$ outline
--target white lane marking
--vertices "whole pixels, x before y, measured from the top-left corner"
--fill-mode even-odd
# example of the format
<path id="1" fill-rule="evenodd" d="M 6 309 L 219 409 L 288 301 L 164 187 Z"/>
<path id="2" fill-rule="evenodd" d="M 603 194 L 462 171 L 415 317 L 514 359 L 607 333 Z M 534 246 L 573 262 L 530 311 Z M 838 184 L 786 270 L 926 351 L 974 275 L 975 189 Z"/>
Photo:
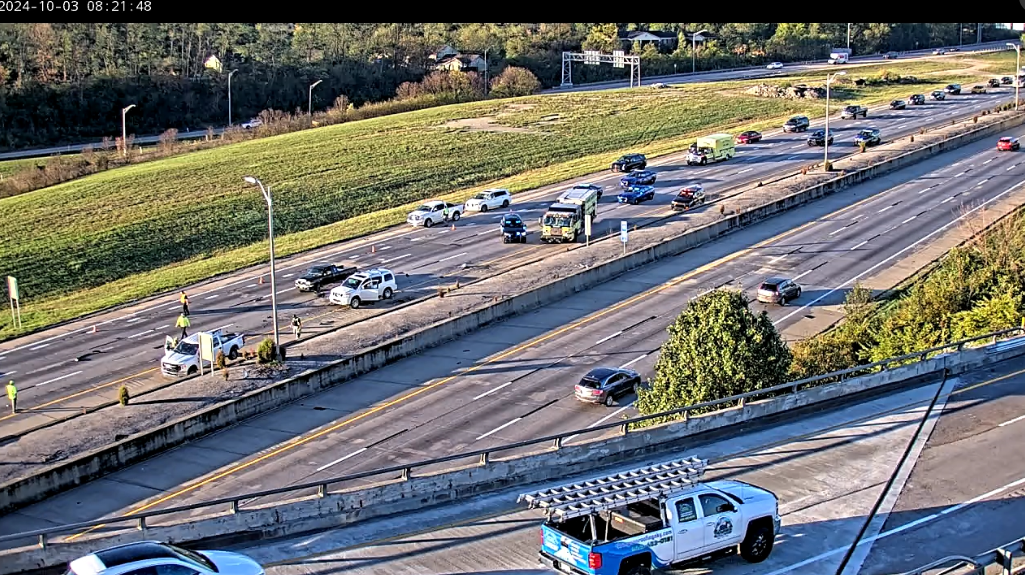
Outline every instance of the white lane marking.
<path id="1" fill-rule="evenodd" d="M 502 430 L 516 423 L 522 419 L 522 417 L 518 417 L 488 432 L 477 437 L 476 440 L 479 440 L 489 436 Z"/>
<path id="2" fill-rule="evenodd" d="M 471 401 L 474 401 L 496 392 L 503 388 L 509 386 L 514 382 L 510 381 L 501 385 L 479 395 L 474 397 Z"/>
<path id="3" fill-rule="evenodd" d="M 993 177 L 987 177 L 979 182 L 974 188 L 978 188 L 981 187 Z"/>
<path id="4" fill-rule="evenodd" d="M 411 253 L 407 253 L 397 257 L 383 260 L 381 262 L 382 264 L 386 264 L 395 261 L 408 257 L 412 255 Z"/>
<path id="5" fill-rule="evenodd" d="M 775 257 L 769 260 L 769 264 L 774 263 L 784 258 L 790 254 L 784 254 Z"/>
<path id="6" fill-rule="evenodd" d="M 436 233 L 440 234 L 447 233 L 452 230 L 448 229 L 444 229 L 446 230 L 441 230 Z"/>
<path id="7" fill-rule="evenodd" d="M 444 258 L 438 260 L 439 263 L 445 261 L 459 257 L 467 255 L 467 252 L 462 252 L 462 253 L 451 256 Z"/>
<path id="8" fill-rule="evenodd" d="M 41 386 L 61 380 L 77 375 L 83 372 L 80 370 L 75 372 L 51 379 L 38 384 L 35 387 Z"/>
<path id="9" fill-rule="evenodd" d="M 918 519 L 911 522 L 870 537 L 865 538 L 858 542 L 858 547 L 913 528 L 925 523 L 930 522 L 943 516 L 957 511 L 1025 483 L 1025 477 L 1015 481 L 959 504 L 947 508 L 941 511 Z M 806 566 L 826 558 L 846 552 L 849 546 L 843 546 L 771 572 L 766 575 L 781 575 Z"/>
<path id="10" fill-rule="evenodd" d="M 289 274 L 285 274 L 281 277 L 287 278 L 291 277 L 295 275 L 294 273 L 287 273 Z M 205 299 L 209 299 L 211 298 L 207 298 Z M 211 297 L 213 297 L 212 295 Z"/>
<path id="11" fill-rule="evenodd" d="M 644 354 L 620 366 L 621 369 L 624 369 L 645 358 L 650 354 Z"/>
<path id="12" fill-rule="evenodd" d="M 902 129 L 908 125 L 906 124 L 902 124 L 900 125 L 895 127 L 896 130 L 898 130 Z"/>
<path id="13" fill-rule="evenodd" d="M 19 372 L 16 371 L 18 370 L 13 370 L 5 372 L 0 372 L 7 376 L 12 375 Z"/>
<path id="14" fill-rule="evenodd" d="M 293 287 L 289 288 L 286 288 L 275 292 L 275 295 L 279 295 L 285 292 L 290 291 L 296 289 Z"/>
<path id="15" fill-rule="evenodd" d="M 789 147 L 791 148 L 789 149 L 796 149 L 801 148 L 806 146 L 806 144 L 798 144 L 794 146 Z"/>
<path id="16" fill-rule="evenodd" d="M 1003 427 L 1017 422 L 1023 420 L 1025 420 L 1025 415 L 1023 415 L 999 424 L 998 427 Z"/>
<path id="17" fill-rule="evenodd" d="M 799 157 L 799 155 L 793 155 L 786 158 L 785 157 L 785 161 L 788 161 L 793 160 Z"/>
<path id="18" fill-rule="evenodd" d="M 793 278 L 793 282 L 801 278 L 810 273 L 811 273 L 812 270 L 808 270 L 806 271 L 801 273 Z"/>
<path id="19" fill-rule="evenodd" d="M 369 448 L 363 447 L 338 459 L 316 469 L 317 473 L 348 459 L 364 452 Z"/>
<path id="20" fill-rule="evenodd" d="M 882 209 L 877 211 L 877 213 L 881 213 L 886 211 L 895 206 L 893 204 Z"/>
<path id="21" fill-rule="evenodd" d="M 737 172 L 736 171 L 736 175 L 739 175 L 753 170 L 753 168 L 746 168 L 748 169 L 741 170 Z"/>
<path id="22" fill-rule="evenodd" d="M 773 323 L 773 325 L 777 325 L 812 306 L 849 284 L 858 280 L 866 275 L 887 264 L 891 261 L 936 235 L 942 233 L 965 218 L 1013 191 L 1024 184 L 1024 180 L 1012 186 L 999 194 L 986 200 L 957 218 L 942 226 L 860 273 L 820 296 L 811 302 L 791 312 Z"/>
<path id="23" fill-rule="evenodd" d="M 214 294 L 204 298 L 204 300 L 208 300 L 213 299 L 219 296 L 221 294 Z"/>
<path id="24" fill-rule="evenodd" d="M 177 305 L 173 306 L 171 306 L 166 309 L 168 310 L 172 310 L 179 309 L 179 306 Z"/>
<path id="25" fill-rule="evenodd" d="M 955 177 L 959 177 L 967 173 L 967 171 L 963 171 L 953 176 Z"/>
<path id="26" fill-rule="evenodd" d="M 0 360 L 2 360 L 6 358 L 6 356 L 0 356 Z"/>
<path id="27" fill-rule="evenodd" d="M 942 201 L 941 204 L 949 202 L 956 198 L 956 194 L 955 196 L 951 196 Z"/>
<path id="28" fill-rule="evenodd" d="M 960 160 L 956 162 L 955 161 L 952 165 L 951 163 L 951 167 L 955 167 L 962 163 L 965 160 Z"/>
<path id="29" fill-rule="evenodd" d="M 132 339 L 146 334 L 155 331 L 154 329 L 149 329 L 142 332 L 128 336 L 128 339 Z"/>
<path id="30" fill-rule="evenodd" d="M 864 245 L 869 241 L 867 240 L 864 241 L 858 244 L 851 248 L 850 247 L 850 251 L 851 251 L 855 250 Z"/>
<path id="31" fill-rule="evenodd" d="M 1007 168 L 1006 169 L 1005 171 L 1010 171 L 1014 168 L 1017 167 L 1018 164 L 1015 164 Z"/>
<path id="32" fill-rule="evenodd" d="M 128 319 L 126 323 L 131 323 L 145 319 L 137 316 L 130 319 Z"/>
<path id="33" fill-rule="evenodd" d="M 623 332 L 624 331 L 619 331 L 615 333 L 614 333 L 595 342 L 595 345 L 599 345 L 616 337 L 622 334 Z"/>
<path id="34" fill-rule="evenodd" d="M 170 324 L 166 324 L 161 326 L 157 327 L 159 328 L 154 328 L 159 330 L 164 329 L 170 327 Z"/>
<path id="35" fill-rule="evenodd" d="M 992 157 L 991 159 L 987 160 L 984 163 L 983 161 L 983 165 L 985 165 L 993 161 Z"/>
<path id="36" fill-rule="evenodd" d="M 378 248 L 376 248 L 380 251 L 382 251 L 387 250 L 392 248 L 393 247 L 389 245 L 385 245 Z"/>
<path id="37" fill-rule="evenodd" d="M 362 256 L 358 254 L 356 255 L 354 255 L 346 259 L 354 260 L 353 261 L 358 259 Z M 419 237 L 418 239 L 420 239 Z"/>
<path id="38" fill-rule="evenodd" d="M 259 284 L 253 283 L 255 284 L 250 284 L 244 287 L 248 289 L 249 288 L 255 287 Z"/>
<path id="39" fill-rule="evenodd" d="M 938 186 L 937 185 L 933 185 L 923 189 L 924 190 L 919 191 L 918 194 L 921 194 L 934 188 Z"/>
<path id="40" fill-rule="evenodd" d="M 50 345 L 49 343 L 44 343 L 30 348 L 29 350 L 32 351 L 38 350 L 46 347 Z"/>
<path id="41" fill-rule="evenodd" d="M 916 215 L 908 218 L 901 222 L 901 224 L 905 224 L 917 218 L 917 215 Z"/>

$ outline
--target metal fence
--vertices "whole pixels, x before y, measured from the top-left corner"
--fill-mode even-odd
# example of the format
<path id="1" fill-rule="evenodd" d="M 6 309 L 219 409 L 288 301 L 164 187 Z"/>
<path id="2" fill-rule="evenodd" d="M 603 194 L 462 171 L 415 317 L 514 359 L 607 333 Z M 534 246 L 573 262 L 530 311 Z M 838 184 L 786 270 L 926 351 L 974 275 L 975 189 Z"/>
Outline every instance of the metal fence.
<path id="1" fill-rule="evenodd" d="M 86 529 L 122 525 L 144 530 L 148 519 L 201 509 L 228 511 L 237 513 L 242 502 L 265 497 L 315 490 L 318 497 L 327 496 L 332 485 L 372 478 L 382 481 L 410 479 L 416 470 L 462 460 L 475 460 L 483 467 L 497 454 L 534 446 L 548 444 L 551 450 L 558 450 L 568 441 L 580 435 L 595 433 L 618 428 L 623 436 L 636 430 L 638 424 L 666 418 L 688 419 L 690 414 L 742 407 L 749 401 L 762 397 L 773 397 L 788 393 L 795 393 L 810 386 L 817 386 L 925 360 L 949 351 L 959 351 L 968 346 L 982 342 L 996 343 L 999 339 L 1025 335 L 1025 327 L 1015 327 L 930 348 L 925 350 L 746 393 L 658 413 L 498 446 L 330 478 L 314 482 L 248 493 L 186 505 L 125 515 L 121 517 L 89 521 L 0 536 L 0 543 L 37 537 L 39 547 L 46 548 L 50 536 Z M 1025 338 L 1019 341 L 1025 345 Z"/>
<path id="2" fill-rule="evenodd" d="M 1019 575 L 1025 572 L 1025 538 L 1020 538 L 974 557 L 958 555 L 951 555 L 932 562 L 916 569 L 898 575 L 982 575 L 986 573 L 1006 575 Z"/>

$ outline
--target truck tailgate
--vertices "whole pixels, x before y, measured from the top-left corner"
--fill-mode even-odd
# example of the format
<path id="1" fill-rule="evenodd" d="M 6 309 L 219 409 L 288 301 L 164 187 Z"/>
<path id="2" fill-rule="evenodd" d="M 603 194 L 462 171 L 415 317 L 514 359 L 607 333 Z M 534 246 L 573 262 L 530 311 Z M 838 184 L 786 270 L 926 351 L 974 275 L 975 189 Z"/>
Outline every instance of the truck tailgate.
<path id="1" fill-rule="evenodd" d="M 551 557 L 574 567 L 583 573 L 590 573 L 588 562 L 588 556 L 591 551 L 591 547 L 546 525 L 542 525 L 543 540 L 542 545 L 542 552 Z"/>

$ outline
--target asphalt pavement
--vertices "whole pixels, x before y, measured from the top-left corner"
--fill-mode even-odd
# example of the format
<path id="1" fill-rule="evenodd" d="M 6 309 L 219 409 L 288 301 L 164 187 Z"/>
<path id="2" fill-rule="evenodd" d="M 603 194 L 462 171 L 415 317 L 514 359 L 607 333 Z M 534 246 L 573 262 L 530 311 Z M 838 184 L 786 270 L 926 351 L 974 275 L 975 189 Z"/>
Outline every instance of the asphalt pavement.
<path id="1" fill-rule="evenodd" d="M 1015 152 L 996 152 L 992 141 L 981 141 L 922 162 L 739 231 L 720 240 L 642 268 L 603 285 L 385 367 L 320 394 L 155 457 L 150 460 L 0 518 L 0 532 L 8 533 L 92 519 L 133 509 L 180 505 L 229 495 L 311 481 L 592 426 L 634 413 L 628 396 L 615 408 L 582 404 L 573 398 L 573 382 L 596 365 L 625 366 L 650 376 L 668 325 L 692 297 L 718 286 L 733 285 L 751 296 L 764 277 L 787 275 L 803 286 L 803 295 L 787 307 L 751 304 L 756 311 L 765 309 L 783 334 L 815 318 L 823 308 L 839 304 L 854 281 L 873 277 L 954 232 L 964 217 L 1003 202 L 1025 203 L 1025 156 Z"/>
<path id="2" fill-rule="evenodd" d="M 468 215 L 452 227 L 414 228 L 405 224 L 366 237 L 336 244 L 278 261 L 277 284 L 279 323 L 284 334 L 292 313 L 304 318 L 304 334 L 309 336 L 393 309 L 405 302 L 435 293 L 438 286 L 470 281 L 555 253 L 565 247 L 538 244 L 535 221 L 555 197 L 575 182 L 592 181 L 608 188 L 600 205 L 594 233 L 615 233 L 621 220 L 640 226 L 669 214 L 668 204 L 681 186 L 699 182 L 713 195 L 821 160 L 822 148 L 806 146 L 806 133 L 769 132 L 761 143 L 739 146 L 736 158 L 708 166 L 685 166 L 682 152 L 656 159 L 650 165 L 658 174 L 656 200 L 635 206 L 616 204 L 615 195 L 620 174 L 604 172 L 513 196 L 512 209 L 523 216 L 531 231 L 527 244 L 503 244 L 498 233 L 498 212 Z M 179 334 L 173 326 L 180 308 L 176 294 L 168 294 L 0 344 L 0 377 L 14 379 L 19 387 L 19 414 L 0 416 L 0 436 L 16 436 L 67 418 L 110 399 L 117 386 L 125 383 L 135 394 L 168 384 L 158 371 L 165 336 Z M 252 345 L 271 331 L 269 280 L 263 265 L 189 287 L 192 332 L 219 328 L 247 334 Z M 867 119 L 832 121 L 835 144 L 829 149 L 839 157 L 854 151 L 853 136 L 864 127 L 880 127 L 884 141 L 989 108 L 1013 95 L 1013 89 L 1004 87 L 981 95 L 960 95 L 903 110 L 872 109 Z M 356 311 L 329 304 L 326 289 L 321 296 L 296 291 L 291 283 L 309 264 L 328 261 L 361 267 L 384 266 L 400 274 L 396 299 Z"/>
<path id="3" fill-rule="evenodd" d="M 892 474 L 895 480 L 843 573 L 877 575 L 898 573 L 953 554 L 974 555 L 1025 535 L 1020 522 L 1025 468 L 1015 425 L 1025 425 L 1025 360 L 1018 358 L 958 376 L 793 420 L 774 423 L 716 440 L 696 443 L 684 452 L 662 454 L 659 458 L 593 474 L 613 473 L 650 463 L 694 455 L 715 461 L 705 479 L 738 479 L 770 490 L 779 497 L 782 527 L 768 560 L 752 565 L 734 556 L 677 572 L 734 575 L 834 574 Z M 243 545 L 240 550 L 266 564 L 268 575 L 348 574 L 368 575 L 401 573 L 499 575 L 552 573 L 537 563 L 540 514 L 515 503 L 516 493 L 549 487 L 535 485 L 393 518 L 298 537 Z M 936 392 L 940 399 L 917 439 L 914 434 Z M 901 455 L 910 444 L 909 460 L 899 466 Z"/>

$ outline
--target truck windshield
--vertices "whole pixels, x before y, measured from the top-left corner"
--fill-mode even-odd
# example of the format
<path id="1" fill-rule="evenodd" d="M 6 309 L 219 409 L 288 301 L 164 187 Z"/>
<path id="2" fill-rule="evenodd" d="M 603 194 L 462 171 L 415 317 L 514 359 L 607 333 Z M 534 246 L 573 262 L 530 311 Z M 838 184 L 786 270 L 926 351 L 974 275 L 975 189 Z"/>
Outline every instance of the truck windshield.
<path id="1" fill-rule="evenodd" d="M 434 206 L 428 205 L 422 205 L 415 209 L 414 211 L 420 211 L 429 212 L 433 210 Z"/>
<path id="2" fill-rule="evenodd" d="M 196 355 L 198 352 L 198 344 L 192 343 L 180 342 L 177 346 L 174 351 L 177 353 L 185 355 Z"/>
<path id="3" fill-rule="evenodd" d="M 359 278 L 349 277 L 342 284 L 343 288 L 344 287 L 355 289 L 358 288 L 361 284 L 363 280 Z"/>
<path id="4" fill-rule="evenodd" d="M 570 226 L 570 216 L 556 215 L 546 215 L 543 221 L 544 225 L 548 226 L 559 227 L 566 227 Z"/>

